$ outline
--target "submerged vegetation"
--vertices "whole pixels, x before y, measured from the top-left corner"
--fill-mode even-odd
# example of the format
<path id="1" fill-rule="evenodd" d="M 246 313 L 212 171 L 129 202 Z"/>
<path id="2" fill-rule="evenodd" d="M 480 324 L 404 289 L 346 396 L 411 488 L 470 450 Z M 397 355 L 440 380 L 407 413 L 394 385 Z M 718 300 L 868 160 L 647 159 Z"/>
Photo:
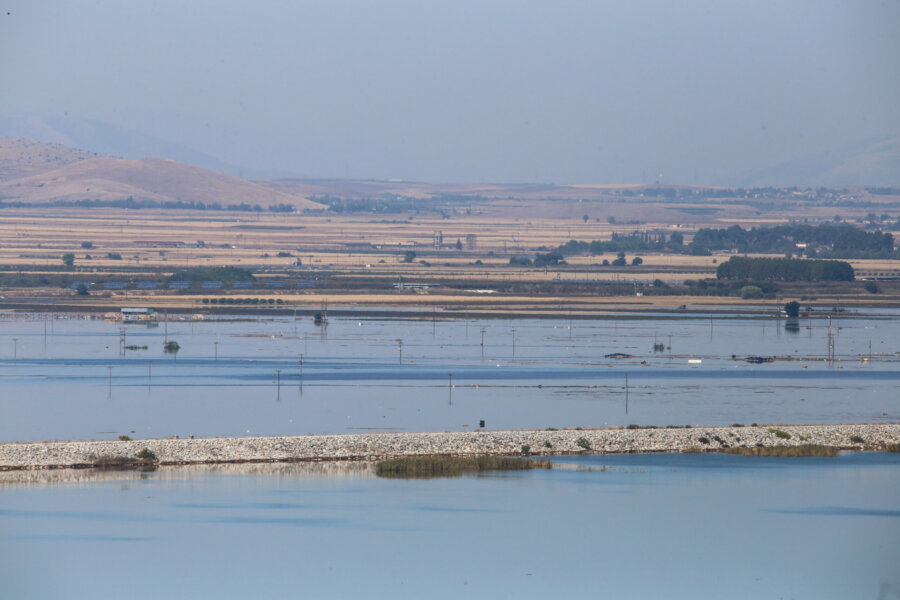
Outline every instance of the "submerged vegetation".
<path id="1" fill-rule="evenodd" d="M 794 446 L 774 446 L 752 447 L 737 447 L 725 449 L 725 453 L 749 456 L 776 457 L 834 457 L 838 455 L 839 449 L 832 446 L 813 444 L 805 444 Z"/>
<path id="2" fill-rule="evenodd" d="M 515 457 L 483 456 L 426 456 L 424 457 L 406 457 L 381 461 L 376 464 L 376 475 L 381 477 L 400 478 L 452 477 L 461 475 L 466 472 L 508 470 L 551 469 L 551 461 L 543 460 L 532 460 Z"/>

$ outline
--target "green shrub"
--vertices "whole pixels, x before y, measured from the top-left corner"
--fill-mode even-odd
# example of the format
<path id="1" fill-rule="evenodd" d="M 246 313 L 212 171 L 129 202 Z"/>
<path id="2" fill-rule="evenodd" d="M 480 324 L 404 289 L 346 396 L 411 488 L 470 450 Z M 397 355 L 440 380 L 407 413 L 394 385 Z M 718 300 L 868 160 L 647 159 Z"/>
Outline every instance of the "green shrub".
<path id="1" fill-rule="evenodd" d="M 574 442 L 577 446 L 585 450 L 590 450 L 591 446 L 590 442 L 584 437 L 580 437 Z"/>
<path id="2" fill-rule="evenodd" d="M 849 439 L 851 443 L 858 444 L 863 444 L 866 442 L 865 441 L 861 436 L 857 435 L 851 435 Z"/>
<path id="3" fill-rule="evenodd" d="M 705 437 L 706 436 L 702 436 L 698 438 L 698 440 L 701 444 L 708 445 L 710 442 L 709 438 Z"/>
<path id="4" fill-rule="evenodd" d="M 152 451 L 147 448 L 143 448 L 137 455 L 137 458 L 142 461 L 151 462 L 158 462 L 157 455 Z"/>
<path id="5" fill-rule="evenodd" d="M 531 446 L 527 444 L 521 446 L 521 452 L 522 454 L 526 454 L 530 453 L 531 449 Z"/>
<path id="6" fill-rule="evenodd" d="M 543 442 L 543 446 L 548 449 L 553 447 L 552 443 L 550 441 L 546 440 Z"/>
<path id="7" fill-rule="evenodd" d="M 132 437 L 131 439 L 128 435 L 122 434 L 121 433 L 118 437 L 118 440 L 121 441 L 131 441 Z"/>
<path id="8" fill-rule="evenodd" d="M 788 440 L 786 439 L 791 439 L 792 436 L 788 433 L 782 430 L 773 428 L 769 428 L 768 431 L 773 434 L 778 438 Z"/>
<path id="9" fill-rule="evenodd" d="M 762 289 L 758 286 L 750 285 L 741 287 L 740 291 L 742 299 L 758 299 L 763 297 L 763 293 Z"/>

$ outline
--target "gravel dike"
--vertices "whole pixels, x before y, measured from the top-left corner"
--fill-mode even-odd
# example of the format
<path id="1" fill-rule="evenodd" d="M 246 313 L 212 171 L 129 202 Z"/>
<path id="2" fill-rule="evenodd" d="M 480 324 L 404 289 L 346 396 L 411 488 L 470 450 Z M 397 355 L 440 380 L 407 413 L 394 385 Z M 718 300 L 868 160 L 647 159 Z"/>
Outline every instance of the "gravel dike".
<path id="1" fill-rule="evenodd" d="M 876 450 L 900 442 L 900 423 L 884 424 L 788 425 L 670 428 L 636 428 L 400 433 L 184 439 L 151 439 L 145 440 L 0 443 L 0 470 L 86 468 L 112 462 L 134 460 L 143 449 L 150 450 L 161 465 L 317 461 L 369 461 L 401 456 L 430 455 L 512 455 L 525 453 L 539 455 L 712 451 L 735 447 L 819 444 L 850 450 Z"/>

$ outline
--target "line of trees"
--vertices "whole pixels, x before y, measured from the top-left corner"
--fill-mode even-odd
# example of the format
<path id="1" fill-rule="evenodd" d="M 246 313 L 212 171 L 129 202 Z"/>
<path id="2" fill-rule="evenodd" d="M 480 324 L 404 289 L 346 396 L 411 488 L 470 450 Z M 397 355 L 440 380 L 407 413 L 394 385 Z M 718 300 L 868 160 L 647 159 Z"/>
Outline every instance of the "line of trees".
<path id="1" fill-rule="evenodd" d="M 849 263 L 842 261 L 776 258 L 760 258 L 735 256 L 718 266 L 716 275 L 718 279 L 741 279 L 761 281 L 766 280 L 795 281 L 853 281 L 855 276 L 853 268 Z"/>
<path id="2" fill-rule="evenodd" d="M 670 234 L 660 231 L 636 231 L 628 234 L 613 233 L 610 241 L 595 240 L 590 242 L 573 240 L 559 246 L 556 251 L 565 256 L 579 254 L 589 254 L 600 255 L 606 252 L 615 252 L 658 251 L 671 250 L 679 253 L 685 244 L 682 232 L 674 232 Z"/>
<path id="3" fill-rule="evenodd" d="M 600 255 L 606 252 L 625 252 L 667 251 L 695 255 L 708 255 L 716 251 L 731 251 L 743 253 L 768 253 L 787 254 L 800 253 L 796 243 L 807 244 L 806 257 L 813 258 L 900 258 L 900 252 L 894 250 L 894 239 L 891 233 L 879 231 L 866 231 L 849 224 L 826 223 L 817 226 L 796 224 L 744 229 L 737 225 L 722 229 L 700 228 L 689 245 L 684 243 L 684 237 L 681 232 L 637 231 L 627 234 L 614 233 L 610 241 L 588 241 L 572 240 L 559 246 L 556 251 L 565 256 L 580 254 Z"/>
<path id="4" fill-rule="evenodd" d="M 0 199 L 0 208 L 66 207 L 70 206 L 91 208 L 96 207 L 105 207 L 135 209 L 160 209 L 203 210 L 249 212 L 262 212 L 266 211 L 280 213 L 297 211 L 295 206 L 287 204 L 276 204 L 265 209 L 259 204 L 240 203 L 223 205 L 217 202 L 206 203 L 198 201 L 160 201 L 148 199 L 141 199 L 137 200 L 132 197 L 116 200 L 85 199 L 69 201 L 59 201 L 40 203 L 16 202 L 4 202 Z"/>
<path id="5" fill-rule="evenodd" d="M 702 228 L 697 231 L 691 244 L 694 250 L 713 251 L 736 251 L 742 253 L 784 253 L 797 251 L 796 243 L 805 243 L 813 248 L 806 253 L 809 257 L 838 258 L 890 258 L 894 253 L 894 240 L 891 233 L 877 231 L 869 232 L 849 224 L 833 224 L 827 223 L 816 226 L 796 224 L 746 229 L 734 225 L 726 229 L 714 229 Z"/>

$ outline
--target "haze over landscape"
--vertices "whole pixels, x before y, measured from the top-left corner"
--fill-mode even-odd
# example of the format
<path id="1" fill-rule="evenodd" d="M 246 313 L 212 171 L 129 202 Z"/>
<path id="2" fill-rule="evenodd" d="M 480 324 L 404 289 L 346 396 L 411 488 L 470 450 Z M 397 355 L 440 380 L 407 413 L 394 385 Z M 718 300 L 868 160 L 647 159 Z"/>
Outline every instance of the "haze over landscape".
<path id="1" fill-rule="evenodd" d="M 162 157 L 243 177 L 279 176 L 391 179 L 449 182 L 661 183 L 741 185 L 900 185 L 900 77 L 900 43 L 895 35 L 900 9 L 896 2 L 709 3 L 648 1 L 632 3 L 451 2 L 433 3 L 304 2 L 300 4 L 223 2 L 128 4 L 82 1 L 41 3 L 7 0 L 0 15 L 0 52 L 4 56 L 0 94 L 0 136 L 40 140 L 122 158 Z"/>

